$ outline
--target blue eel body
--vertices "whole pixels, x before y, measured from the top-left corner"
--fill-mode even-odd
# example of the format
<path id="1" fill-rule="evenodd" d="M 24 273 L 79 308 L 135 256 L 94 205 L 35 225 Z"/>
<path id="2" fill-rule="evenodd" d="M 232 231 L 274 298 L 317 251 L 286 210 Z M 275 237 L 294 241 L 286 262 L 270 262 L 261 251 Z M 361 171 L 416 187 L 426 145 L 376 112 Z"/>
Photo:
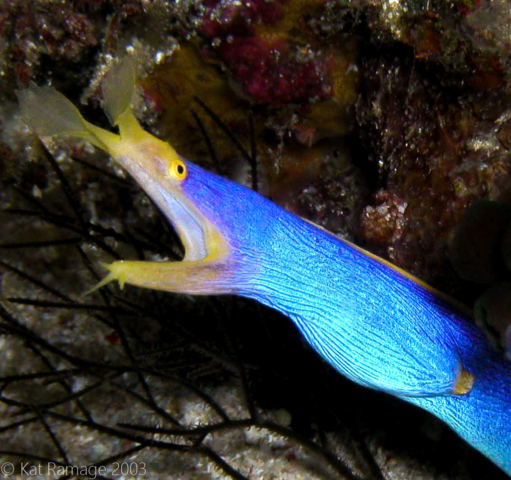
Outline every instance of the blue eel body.
<path id="1" fill-rule="evenodd" d="M 448 301 L 398 269 L 286 211 L 254 192 L 187 162 L 189 172 L 182 189 L 226 236 L 232 247 L 231 269 L 221 278 L 228 281 L 230 291 L 273 307 L 291 318 L 312 347 L 336 370 L 359 384 L 391 393 L 430 412 L 445 422 L 463 438 L 511 475 L 511 363 L 494 350 L 481 330 L 473 324 L 466 314 Z M 461 368 L 474 376 L 474 383 L 469 393 L 453 394 L 453 383 Z"/>
<path id="2" fill-rule="evenodd" d="M 335 369 L 358 384 L 389 393 L 430 412 L 445 422 L 463 438 L 511 476 L 511 363 L 494 350 L 483 334 L 471 321 L 469 314 L 441 294 L 387 262 L 286 211 L 253 191 L 205 170 L 181 158 L 171 146 L 143 131 L 130 109 L 135 83 L 134 67 L 128 57 L 112 70 L 103 83 L 105 112 L 120 134 L 115 134 L 88 123 L 67 99 L 50 88 L 32 86 L 20 93 L 20 107 L 26 123 L 40 136 L 69 135 L 85 139 L 108 152 L 112 158 L 133 176 L 175 227 L 185 247 L 185 256 L 182 262 L 115 262 L 107 267 L 111 272 L 96 288 L 113 280 L 149 288 L 194 294 L 235 294 L 254 299 L 289 316 L 312 347 Z"/>

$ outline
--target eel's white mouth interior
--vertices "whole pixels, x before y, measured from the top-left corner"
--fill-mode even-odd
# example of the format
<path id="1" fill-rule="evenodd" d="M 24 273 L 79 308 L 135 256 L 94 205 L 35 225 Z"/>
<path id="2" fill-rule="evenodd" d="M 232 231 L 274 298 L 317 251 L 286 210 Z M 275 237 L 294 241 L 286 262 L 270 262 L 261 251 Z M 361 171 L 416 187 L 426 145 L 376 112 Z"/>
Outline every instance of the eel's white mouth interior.
<path id="1" fill-rule="evenodd" d="M 186 199 L 178 198 L 174 195 L 165 193 L 162 196 L 162 200 L 165 204 L 165 208 L 160 207 L 171 223 L 177 232 L 183 244 L 185 251 L 184 261 L 196 261 L 203 260 L 207 257 L 209 253 L 207 245 L 207 226 L 206 221 L 196 209 L 188 205 Z"/>
<path id="2" fill-rule="evenodd" d="M 211 253 L 208 245 L 209 237 L 208 233 L 211 228 L 208 221 L 197 208 L 182 192 L 179 186 L 166 181 L 164 183 L 152 174 L 145 161 L 138 161 L 128 156 L 114 158 L 136 181 L 156 204 L 170 222 L 179 236 L 185 250 L 184 261 L 198 261 L 203 260 Z"/>

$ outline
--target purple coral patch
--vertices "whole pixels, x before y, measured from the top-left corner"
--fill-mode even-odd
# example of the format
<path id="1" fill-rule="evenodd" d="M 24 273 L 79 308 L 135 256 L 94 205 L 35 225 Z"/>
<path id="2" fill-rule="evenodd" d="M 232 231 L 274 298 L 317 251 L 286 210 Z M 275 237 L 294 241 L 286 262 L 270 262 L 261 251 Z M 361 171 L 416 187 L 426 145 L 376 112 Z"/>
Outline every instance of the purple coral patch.
<path id="1" fill-rule="evenodd" d="M 282 6 L 285 1 L 271 3 L 253 0 L 239 5 L 231 3 L 227 5 L 213 1 L 209 3 L 212 7 L 204 18 L 201 32 L 212 41 L 214 51 L 227 67 L 231 76 L 241 87 L 243 93 L 251 98 L 253 102 L 279 105 L 290 103 L 304 103 L 314 99 L 321 99 L 327 97 L 330 91 L 330 83 L 325 83 L 328 78 L 328 63 L 324 55 L 301 55 L 299 46 L 281 35 L 276 35 L 271 39 L 258 32 L 258 25 L 268 26 L 277 24 L 283 17 Z"/>
<path id="2" fill-rule="evenodd" d="M 243 90 L 254 102 L 274 104 L 297 103 L 305 102 L 312 98 L 324 98 L 328 93 L 328 89 L 324 85 L 324 79 L 327 73 L 327 65 L 323 58 L 301 61 L 295 58 L 288 45 L 282 42 L 270 42 L 256 36 L 247 38 L 234 38 L 231 43 L 224 43 L 219 49 L 219 54 L 227 66 L 234 80 L 240 84 Z"/>

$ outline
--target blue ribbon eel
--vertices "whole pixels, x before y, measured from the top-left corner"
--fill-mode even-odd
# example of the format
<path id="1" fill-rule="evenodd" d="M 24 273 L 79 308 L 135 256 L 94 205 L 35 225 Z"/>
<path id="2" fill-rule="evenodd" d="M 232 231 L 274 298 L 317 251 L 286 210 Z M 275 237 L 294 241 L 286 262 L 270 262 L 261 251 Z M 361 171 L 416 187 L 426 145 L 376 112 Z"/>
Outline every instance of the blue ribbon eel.
<path id="1" fill-rule="evenodd" d="M 135 81 L 134 65 L 128 57 L 108 72 L 103 82 L 103 107 L 113 126 L 118 127 L 119 135 L 87 123 L 69 100 L 51 88 L 32 86 L 18 94 L 24 122 L 39 136 L 67 135 L 84 139 L 104 150 L 141 185 L 176 229 L 186 251 L 181 262 L 117 261 L 107 266 L 109 273 L 96 288 L 116 279 L 122 287 L 126 283 L 147 288 L 192 294 L 234 294 L 251 298 L 276 309 L 291 318 L 313 349 L 339 372 L 358 384 L 389 393 L 426 410 L 440 418 L 469 443 L 511 476 L 511 363 L 494 350 L 480 330 L 471 322 L 469 313 L 427 285 L 391 264 L 286 211 L 253 191 L 203 169 L 184 159 L 168 144 L 143 130 L 131 110 Z"/>

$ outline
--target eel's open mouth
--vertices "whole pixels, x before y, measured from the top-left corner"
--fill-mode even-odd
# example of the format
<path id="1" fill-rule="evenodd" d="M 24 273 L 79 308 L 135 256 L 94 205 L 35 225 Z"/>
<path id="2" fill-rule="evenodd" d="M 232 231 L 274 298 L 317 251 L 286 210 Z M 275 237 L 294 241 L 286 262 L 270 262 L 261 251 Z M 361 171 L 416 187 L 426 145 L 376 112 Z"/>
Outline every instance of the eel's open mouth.
<path id="1" fill-rule="evenodd" d="M 182 191 L 179 185 L 175 185 L 154 171 L 156 160 L 150 156 L 137 155 L 132 157 L 124 156 L 115 158 L 122 168 L 129 173 L 158 206 L 170 222 L 178 234 L 185 250 L 184 261 L 198 261 L 206 259 L 212 252 L 210 233 L 215 230 L 208 220 L 186 196 Z"/>
<path id="2" fill-rule="evenodd" d="M 208 231 L 207 220 L 194 207 L 189 205 L 187 200 L 164 192 L 161 200 L 165 202 L 165 209 L 162 209 L 177 232 L 184 247 L 185 251 L 184 261 L 195 261 L 204 260 L 211 252 L 208 251 L 207 240 L 207 229 Z"/>

